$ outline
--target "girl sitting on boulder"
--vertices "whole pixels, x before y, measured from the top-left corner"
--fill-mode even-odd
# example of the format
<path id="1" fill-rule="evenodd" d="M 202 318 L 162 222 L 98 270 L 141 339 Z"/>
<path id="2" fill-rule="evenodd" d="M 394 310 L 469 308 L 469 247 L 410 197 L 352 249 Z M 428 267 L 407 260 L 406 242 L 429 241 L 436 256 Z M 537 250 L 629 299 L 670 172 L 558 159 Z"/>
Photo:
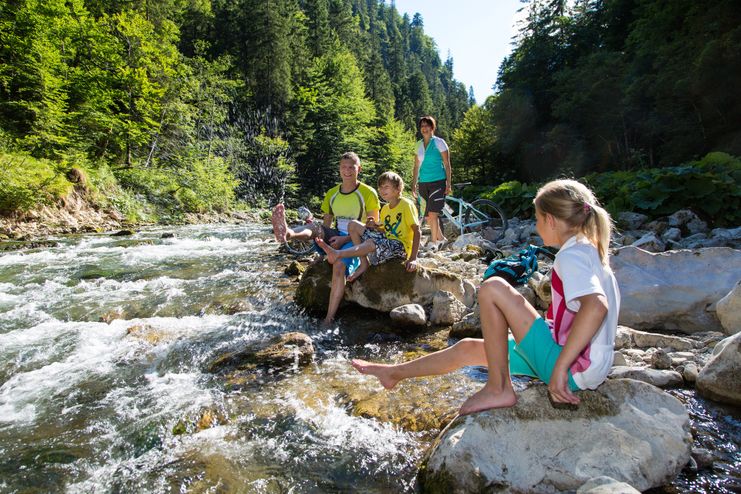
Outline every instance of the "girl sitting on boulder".
<path id="1" fill-rule="evenodd" d="M 448 348 L 405 363 L 389 365 L 353 360 L 352 365 L 361 373 L 375 376 L 387 390 L 405 378 L 444 374 L 465 366 L 488 366 L 488 378 L 483 388 L 465 401 L 460 410 L 461 415 L 497 408 L 512 407 L 517 400 L 509 374 L 524 375 L 540 378 L 547 384 L 552 401 L 577 405 L 580 401 L 573 391 L 597 388 L 606 378 L 612 363 L 620 300 L 619 290 L 608 261 L 608 248 L 612 226 L 611 217 L 597 202 L 592 192 L 585 185 L 573 180 L 557 180 L 544 185 L 537 193 L 534 203 L 537 219 L 536 228 L 545 245 L 560 248 L 554 262 L 552 274 L 552 303 L 544 320 L 522 295 L 500 277 L 493 277 L 482 283 L 478 293 L 483 339 L 466 338 Z"/>

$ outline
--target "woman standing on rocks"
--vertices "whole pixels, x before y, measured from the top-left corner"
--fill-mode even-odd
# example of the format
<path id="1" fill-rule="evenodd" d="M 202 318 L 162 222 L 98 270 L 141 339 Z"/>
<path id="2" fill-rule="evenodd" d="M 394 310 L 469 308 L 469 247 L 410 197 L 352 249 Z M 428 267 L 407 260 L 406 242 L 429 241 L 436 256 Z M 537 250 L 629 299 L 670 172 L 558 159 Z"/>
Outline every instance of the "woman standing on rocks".
<path id="1" fill-rule="evenodd" d="M 419 127 L 422 139 L 417 142 L 414 160 L 411 189 L 412 193 L 416 199 L 418 194 L 426 201 L 425 217 L 430 228 L 430 238 L 427 245 L 433 249 L 439 248 L 446 240 L 440 227 L 439 215 L 445 204 L 445 196 L 452 191 L 451 180 L 452 174 L 450 162 L 449 148 L 444 140 L 434 135 L 436 127 L 436 120 L 431 116 L 422 116 L 419 121 Z"/>
<path id="2" fill-rule="evenodd" d="M 539 190 L 534 201 L 537 219 L 536 228 L 546 245 L 560 248 L 554 262 L 552 276 L 552 303 L 548 310 L 546 320 L 510 285 L 501 278 L 493 277 L 484 282 L 478 291 L 483 339 L 467 338 L 444 350 L 404 363 L 393 365 L 375 364 L 356 359 L 351 363 L 359 372 L 376 376 L 385 388 L 392 389 L 401 379 L 447 373 L 465 366 L 488 366 L 487 384 L 462 405 L 459 413 L 463 415 L 490 409 L 514 406 L 517 400 L 509 374 L 526 375 L 539 378 L 548 384 L 549 393 L 553 402 L 579 404 L 579 399 L 573 391 L 597 388 L 606 378 L 612 363 L 620 300 L 618 287 L 608 261 L 608 248 L 612 225 L 609 214 L 598 204 L 592 192 L 584 185 L 573 180 L 559 180 L 548 183 Z M 508 338 L 508 328 L 513 335 Z"/>

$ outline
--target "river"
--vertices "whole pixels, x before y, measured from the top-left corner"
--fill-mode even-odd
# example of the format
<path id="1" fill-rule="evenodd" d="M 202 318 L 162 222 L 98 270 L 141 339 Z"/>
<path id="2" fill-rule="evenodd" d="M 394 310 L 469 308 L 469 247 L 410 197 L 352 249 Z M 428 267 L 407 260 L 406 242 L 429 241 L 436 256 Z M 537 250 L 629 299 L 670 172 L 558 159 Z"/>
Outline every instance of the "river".
<path id="1" fill-rule="evenodd" d="M 355 394 L 381 394 L 377 386 L 348 367 L 349 359 L 357 357 L 386 360 L 441 344 L 429 335 L 396 336 L 388 330 L 385 316 L 345 311 L 338 327 L 322 328 L 316 319 L 303 314 L 291 301 L 295 283 L 278 269 L 284 262 L 264 225 L 242 226 L 220 224 L 146 229 L 129 238 L 95 235 L 58 238 L 56 247 L 0 254 L 0 492 L 414 492 L 415 476 L 422 455 L 436 433 L 428 427 L 406 427 L 354 413 Z M 688 393 L 682 398 L 692 407 L 694 426 L 722 458 L 717 467 L 707 474 L 680 477 L 666 492 L 730 492 L 740 485 L 738 445 L 741 429 L 738 418 Z M 286 331 L 299 331 L 310 335 L 316 349 L 315 361 L 309 368 L 254 372 L 240 381 L 227 381 L 204 370 L 217 355 Z M 467 369 L 452 376 L 415 381 L 401 391 L 423 393 L 418 401 L 436 399 L 460 403 L 484 378 L 480 369 Z"/>

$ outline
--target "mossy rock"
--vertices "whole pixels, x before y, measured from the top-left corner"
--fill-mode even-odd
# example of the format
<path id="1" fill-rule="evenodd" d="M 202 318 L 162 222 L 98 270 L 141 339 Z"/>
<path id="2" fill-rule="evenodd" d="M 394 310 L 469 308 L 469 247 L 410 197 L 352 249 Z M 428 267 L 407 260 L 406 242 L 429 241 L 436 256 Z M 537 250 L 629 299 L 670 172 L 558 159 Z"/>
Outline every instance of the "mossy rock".
<path id="1" fill-rule="evenodd" d="M 367 308 L 388 312 L 399 306 L 412 303 L 424 305 L 431 303 L 435 294 L 440 290 L 450 292 L 467 307 L 471 307 L 475 300 L 475 287 L 460 276 L 446 271 L 421 266 L 414 272 L 407 272 L 402 262 L 390 261 L 377 266 L 372 266 L 356 281 L 346 285 L 345 299 Z M 331 265 L 325 262 L 320 262 L 309 267 L 302 276 L 296 293 L 296 303 L 309 310 L 318 312 L 325 311 L 328 305 L 332 273 Z"/>
<path id="2" fill-rule="evenodd" d="M 321 261 L 309 266 L 305 271 L 302 276 L 296 291 L 295 301 L 299 305 L 310 311 L 317 312 L 326 311 L 328 306 L 331 286 L 332 266 L 326 262 Z"/>
<path id="3" fill-rule="evenodd" d="M 279 335 L 257 345 L 251 345 L 240 350 L 221 355 L 210 362 L 207 367 L 208 371 L 214 373 L 230 369 L 251 370 L 257 367 L 285 368 L 292 365 L 305 366 L 313 360 L 314 348 L 310 337 L 302 333 L 292 332 Z"/>

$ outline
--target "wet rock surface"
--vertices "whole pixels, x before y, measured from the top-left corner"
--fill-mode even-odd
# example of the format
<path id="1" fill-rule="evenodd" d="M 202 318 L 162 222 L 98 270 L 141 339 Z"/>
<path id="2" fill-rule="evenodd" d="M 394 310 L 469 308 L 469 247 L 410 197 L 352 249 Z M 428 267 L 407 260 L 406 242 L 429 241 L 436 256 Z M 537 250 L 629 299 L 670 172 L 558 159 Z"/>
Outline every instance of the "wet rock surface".
<path id="1" fill-rule="evenodd" d="M 256 345 L 249 345 L 248 347 L 221 355 L 212 360 L 207 366 L 208 371 L 214 373 L 232 369 L 243 370 L 250 370 L 262 365 L 273 368 L 280 368 L 292 366 L 306 366 L 313 360 L 314 348 L 311 338 L 303 333 L 292 332 L 280 335 Z"/>
<path id="2" fill-rule="evenodd" d="M 424 461 L 419 477 L 422 489 L 437 492 L 559 492 L 576 490 L 592 478 L 605 475 L 630 485 L 641 491 L 664 484 L 676 476 L 690 458 L 691 438 L 687 411 L 677 399 L 645 383 L 624 379 L 608 381 L 595 391 L 580 391 L 581 403 L 576 409 L 557 409 L 550 405 L 545 385 L 534 385 L 520 393 L 517 405 L 508 409 L 489 411 L 455 419 L 443 432 Z"/>

